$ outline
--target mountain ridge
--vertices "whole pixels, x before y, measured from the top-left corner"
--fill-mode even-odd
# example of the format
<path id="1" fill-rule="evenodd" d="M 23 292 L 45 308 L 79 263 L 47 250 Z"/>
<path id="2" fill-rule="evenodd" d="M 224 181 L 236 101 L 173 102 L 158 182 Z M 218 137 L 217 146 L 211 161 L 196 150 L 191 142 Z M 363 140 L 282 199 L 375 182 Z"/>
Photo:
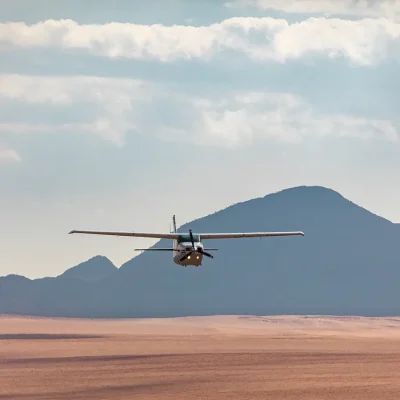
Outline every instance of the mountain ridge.
<path id="1" fill-rule="evenodd" d="M 365 212 L 390 223 L 394 225 L 400 225 L 400 223 L 396 223 L 359 205 L 332 188 L 318 185 L 301 185 L 299 186 L 295 186 L 282 189 L 275 192 L 267 193 L 266 195 L 238 202 L 227 206 L 204 216 L 178 226 L 178 232 L 184 232 L 186 227 L 189 228 L 192 223 L 205 219 L 221 212 L 226 211 L 234 207 L 244 205 L 276 195 L 287 194 L 294 191 L 305 190 L 315 190 L 336 195 L 355 206 L 363 209 Z M 136 255 L 129 260 L 123 263 L 118 267 L 107 257 L 103 255 L 95 255 L 73 266 L 68 268 L 62 273 L 54 277 L 50 277 L 46 276 L 37 278 L 29 278 L 19 274 L 11 274 L 0 276 L 0 279 L 5 278 L 20 277 L 32 281 L 49 278 L 53 278 L 68 277 L 68 271 L 76 270 L 82 268 L 85 264 L 102 259 L 105 260 L 117 270 L 121 269 L 125 264 L 129 263 L 140 255 Z M 156 242 L 155 244 L 148 248 L 158 247 L 159 242 Z"/>
<path id="2" fill-rule="evenodd" d="M 316 186 L 297 186 L 235 204 L 180 226 L 178 232 L 190 227 L 195 232 L 227 232 L 300 230 L 305 233 L 305 237 L 255 239 L 207 240 L 207 245 L 219 248 L 213 260 L 205 260 L 202 268 L 185 268 L 175 265 L 169 255 L 150 252 L 143 252 L 117 268 L 105 256 L 96 256 L 68 270 L 57 277 L 32 280 L 14 277 L 0 278 L 0 313 L 5 314 L 70 317 L 109 318 L 142 317 L 170 317 L 224 314 L 260 315 L 283 314 L 358 315 L 371 316 L 394 315 L 400 313 L 400 295 L 396 282 L 400 281 L 400 255 L 397 249 L 400 238 L 400 229 L 398 225 L 357 205 L 332 189 Z M 85 276 L 88 270 L 93 272 L 102 261 L 106 267 L 104 276 Z M 171 241 L 162 239 L 151 247 L 171 246 Z M 86 263 L 91 264 L 84 273 L 80 266 Z"/>
<path id="3" fill-rule="evenodd" d="M 69 279 L 80 279 L 86 281 L 94 281 L 106 278 L 117 272 L 118 268 L 106 257 L 101 255 L 97 255 L 87 260 L 82 262 L 77 265 L 67 269 L 66 271 L 56 277 L 56 278 Z"/>

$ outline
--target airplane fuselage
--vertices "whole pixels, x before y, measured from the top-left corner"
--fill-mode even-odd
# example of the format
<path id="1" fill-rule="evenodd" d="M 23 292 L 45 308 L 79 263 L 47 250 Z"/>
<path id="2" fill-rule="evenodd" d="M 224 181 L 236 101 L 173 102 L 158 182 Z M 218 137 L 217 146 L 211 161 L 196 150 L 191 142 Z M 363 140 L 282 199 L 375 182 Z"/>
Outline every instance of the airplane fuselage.
<path id="1" fill-rule="evenodd" d="M 197 251 L 193 251 L 192 243 L 189 241 L 183 241 L 178 244 L 178 241 L 174 241 L 174 245 L 173 260 L 177 265 L 186 266 L 198 266 L 202 264 L 203 257 L 202 253 Z M 200 250 L 200 251 L 204 250 L 204 245 L 199 241 L 194 241 L 194 248 Z M 190 254 L 188 253 L 192 253 L 182 260 L 181 260 L 185 255 Z"/>

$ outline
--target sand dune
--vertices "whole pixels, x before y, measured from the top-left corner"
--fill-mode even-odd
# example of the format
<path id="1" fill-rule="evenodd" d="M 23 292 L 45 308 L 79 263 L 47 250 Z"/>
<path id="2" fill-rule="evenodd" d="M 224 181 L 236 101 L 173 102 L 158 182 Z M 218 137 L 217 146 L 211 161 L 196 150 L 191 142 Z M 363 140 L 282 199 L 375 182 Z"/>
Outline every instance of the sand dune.
<path id="1" fill-rule="evenodd" d="M 59 319 L 1 316 L 0 321 L 0 399 L 176 399 L 393 399 L 400 399 L 400 318 L 331 317 L 327 316 L 223 316 L 164 319 L 117 320 Z"/>
<path id="2" fill-rule="evenodd" d="M 287 334 L 336 335 L 382 337 L 392 336 L 400 338 L 400 317 L 368 317 L 346 316 L 228 316 L 220 316 L 142 319 L 117 319 L 113 320 L 52 318 L 9 316 L 2 315 L 0 319 L 0 333 L 24 332 L 35 333 L 44 333 L 55 332 L 75 334 L 79 333 L 108 334 L 144 334 L 183 335 L 194 334 L 198 335 L 221 334 L 229 335 L 242 334 L 254 335 Z"/>

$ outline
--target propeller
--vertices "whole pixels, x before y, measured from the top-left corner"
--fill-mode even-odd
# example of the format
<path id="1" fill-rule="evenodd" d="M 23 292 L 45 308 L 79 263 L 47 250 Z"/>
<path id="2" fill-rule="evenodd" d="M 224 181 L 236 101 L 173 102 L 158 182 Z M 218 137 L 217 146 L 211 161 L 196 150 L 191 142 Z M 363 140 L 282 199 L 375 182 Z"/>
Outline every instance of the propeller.
<path id="1" fill-rule="evenodd" d="M 210 258 L 214 258 L 214 256 L 209 253 L 204 251 L 200 246 L 196 248 L 195 249 L 193 234 L 191 229 L 190 228 L 189 233 L 192 245 L 192 250 L 188 253 L 187 253 L 182 257 L 181 257 L 179 261 L 181 262 L 188 258 L 190 256 L 195 252 L 197 252 L 201 254 Z"/>
<path id="2" fill-rule="evenodd" d="M 189 231 L 189 233 L 192 245 L 193 250 L 194 248 L 194 240 L 191 228 Z"/>
<path id="3" fill-rule="evenodd" d="M 197 250 L 197 252 L 201 253 L 201 254 L 206 256 L 210 258 L 214 258 L 214 256 L 213 255 L 209 253 L 204 251 L 202 248 L 198 247 Z"/>

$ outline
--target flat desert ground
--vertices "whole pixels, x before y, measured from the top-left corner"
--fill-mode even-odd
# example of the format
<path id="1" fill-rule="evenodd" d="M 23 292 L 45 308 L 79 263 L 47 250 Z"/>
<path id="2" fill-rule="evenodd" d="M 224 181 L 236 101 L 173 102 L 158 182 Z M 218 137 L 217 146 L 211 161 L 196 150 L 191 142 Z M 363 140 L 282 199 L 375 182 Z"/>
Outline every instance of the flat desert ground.
<path id="1" fill-rule="evenodd" d="M 223 316 L 164 319 L 102 320 L 56 319 L 0 316 L 0 399 L 26 400 L 57 399 L 263 399 L 332 399 L 371 400 L 400 399 L 400 318 L 376 318 L 309 316 Z"/>

